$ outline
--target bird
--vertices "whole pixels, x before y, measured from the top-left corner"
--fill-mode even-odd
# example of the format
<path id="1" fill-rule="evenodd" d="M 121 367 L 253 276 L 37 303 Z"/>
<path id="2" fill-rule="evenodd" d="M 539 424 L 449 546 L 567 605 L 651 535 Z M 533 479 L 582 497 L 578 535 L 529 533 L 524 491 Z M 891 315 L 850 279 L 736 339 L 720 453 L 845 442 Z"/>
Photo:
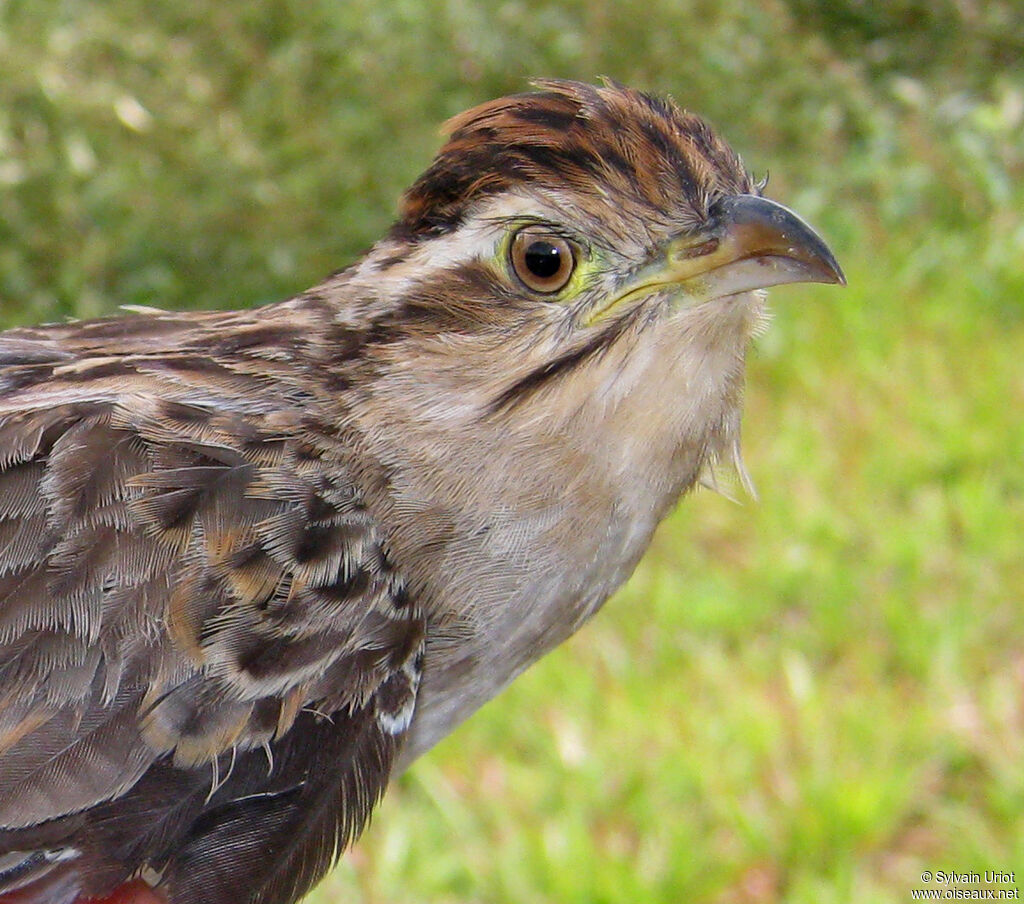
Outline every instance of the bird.
<path id="1" fill-rule="evenodd" d="M 360 833 L 389 780 L 589 619 L 634 570 L 665 514 L 720 466 L 742 470 L 740 432 L 745 357 L 768 318 L 764 288 L 796 282 L 845 283 L 841 268 L 822 238 L 791 210 L 771 200 L 709 123 L 669 99 L 609 81 L 538 80 L 528 90 L 484 103 L 449 120 L 442 149 L 402 197 L 395 224 L 360 260 L 288 300 L 244 310 L 173 313 L 155 308 L 0 332 L 0 904 L 289 904 L 308 892 Z"/>

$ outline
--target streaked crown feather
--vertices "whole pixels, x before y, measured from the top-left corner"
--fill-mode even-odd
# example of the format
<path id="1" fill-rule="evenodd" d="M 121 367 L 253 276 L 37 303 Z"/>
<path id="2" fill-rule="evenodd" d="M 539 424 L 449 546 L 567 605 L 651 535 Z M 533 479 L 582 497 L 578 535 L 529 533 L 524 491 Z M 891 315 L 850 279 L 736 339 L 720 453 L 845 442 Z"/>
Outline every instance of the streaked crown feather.
<path id="1" fill-rule="evenodd" d="M 702 118 L 679 109 L 670 99 L 654 96 L 611 82 L 598 86 L 572 81 L 544 80 L 533 83 L 541 90 L 498 98 L 453 117 L 444 126 L 450 137 L 427 170 L 404 195 L 397 229 L 411 238 L 448 232 L 457 227 L 472 204 L 488 196 L 521 188 L 567 190 L 641 208 L 663 216 L 682 204 L 689 204 L 696 219 L 702 219 L 710 202 L 720 194 L 751 192 L 751 181 L 734 151 L 718 137 Z"/>

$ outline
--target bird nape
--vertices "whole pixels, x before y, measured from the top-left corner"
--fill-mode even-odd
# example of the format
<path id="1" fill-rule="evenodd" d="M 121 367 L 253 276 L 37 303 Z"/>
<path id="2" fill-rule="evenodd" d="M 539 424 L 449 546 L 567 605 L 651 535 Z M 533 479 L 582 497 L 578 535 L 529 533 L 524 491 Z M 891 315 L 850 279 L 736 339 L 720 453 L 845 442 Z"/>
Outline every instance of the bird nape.
<path id="1" fill-rule="evenodd" d="M 661 518 L 719 461 L 737 466 L 745 350 L 766 319 L 762 288 L 791 281 L 844 282 L 838 264 L 820 238 L 792 212 L 762 196 L 732 150 L 700 119 L 664 100 L 614 84 L 543 81 L 535 91 L 488 102 L 449 121 L 449 141 L 404 197 L 396 225 L 361 261 L 290 300 L 247 311 L 176 314 L 149 310 L 124 317 L 10 330 L 0 340 L 0 903 L 63 904 L 92 899 L 179 904 L 285 904 L 305 894 L 360 831 L 392 774 L 427 749 L 593 614 L 635 567 Z"/>

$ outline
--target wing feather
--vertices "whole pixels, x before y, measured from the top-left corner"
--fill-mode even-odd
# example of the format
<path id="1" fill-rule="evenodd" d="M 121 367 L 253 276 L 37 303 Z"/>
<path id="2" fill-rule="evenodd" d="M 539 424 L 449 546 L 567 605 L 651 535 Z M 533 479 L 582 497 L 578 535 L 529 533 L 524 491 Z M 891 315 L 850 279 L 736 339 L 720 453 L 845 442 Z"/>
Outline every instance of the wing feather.
<path id="1" fill-rule="evenodd" d="M 290 373 L 291 355 L 268 353 L 263 363 L 249 344 L 218 360 L 196 353 L 197 329 L 235 327 L 246 315 L 185 319 L 163 314 L 137 318 L 137 331 L 105 321 L 0 335 L 0 856 L 17 851 L 47 867 L 40 889 L 53 880 L 53 861 L 32 851 L 59 849 L 84 893 L 97 893 L 147 864 L 164 871 L 174 901 L 280 901 L 303 893 L 361 827 L 383 787 L 417 690 L 424 626 L 353 479 L 356 452 L 294 406 L 310 394 L 307 375 Z M 20 860 L 9 871 L 23 887 L 27 869 Z"/>

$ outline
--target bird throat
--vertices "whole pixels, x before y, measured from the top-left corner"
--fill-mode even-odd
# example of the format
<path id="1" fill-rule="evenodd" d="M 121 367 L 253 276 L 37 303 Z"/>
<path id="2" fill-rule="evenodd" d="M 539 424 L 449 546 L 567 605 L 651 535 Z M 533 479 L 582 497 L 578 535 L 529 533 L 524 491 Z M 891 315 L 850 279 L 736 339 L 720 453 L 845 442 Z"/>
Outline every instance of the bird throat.
<path id="1" fill-rule="evenodd" d="M 616 343 L 561 375 L 521 404 L 496 412 L 473 408 L 471 389 L 451 401 L 452 416 L 443 437 L 414 422 L 403 423 L 390 451 L 380 448 L 375 453 L 386 458 L 402 507 L 388 512 L 388 522 L 398 526 L 391 540 L 398 560 L 412 563 L 409 572 L 436 576 L 421 590 L 430 623 L 426 670 L 403 760 L 409 763 L 514 679 L 525 667 L 573 633 L 630 576 L 660 522 L 709 465 L 737 450 L 745 350 L 762 317 L 760 297 L 736 297 L 713 309 L 680 311 L 642 335 L 625 332 Z"/>

